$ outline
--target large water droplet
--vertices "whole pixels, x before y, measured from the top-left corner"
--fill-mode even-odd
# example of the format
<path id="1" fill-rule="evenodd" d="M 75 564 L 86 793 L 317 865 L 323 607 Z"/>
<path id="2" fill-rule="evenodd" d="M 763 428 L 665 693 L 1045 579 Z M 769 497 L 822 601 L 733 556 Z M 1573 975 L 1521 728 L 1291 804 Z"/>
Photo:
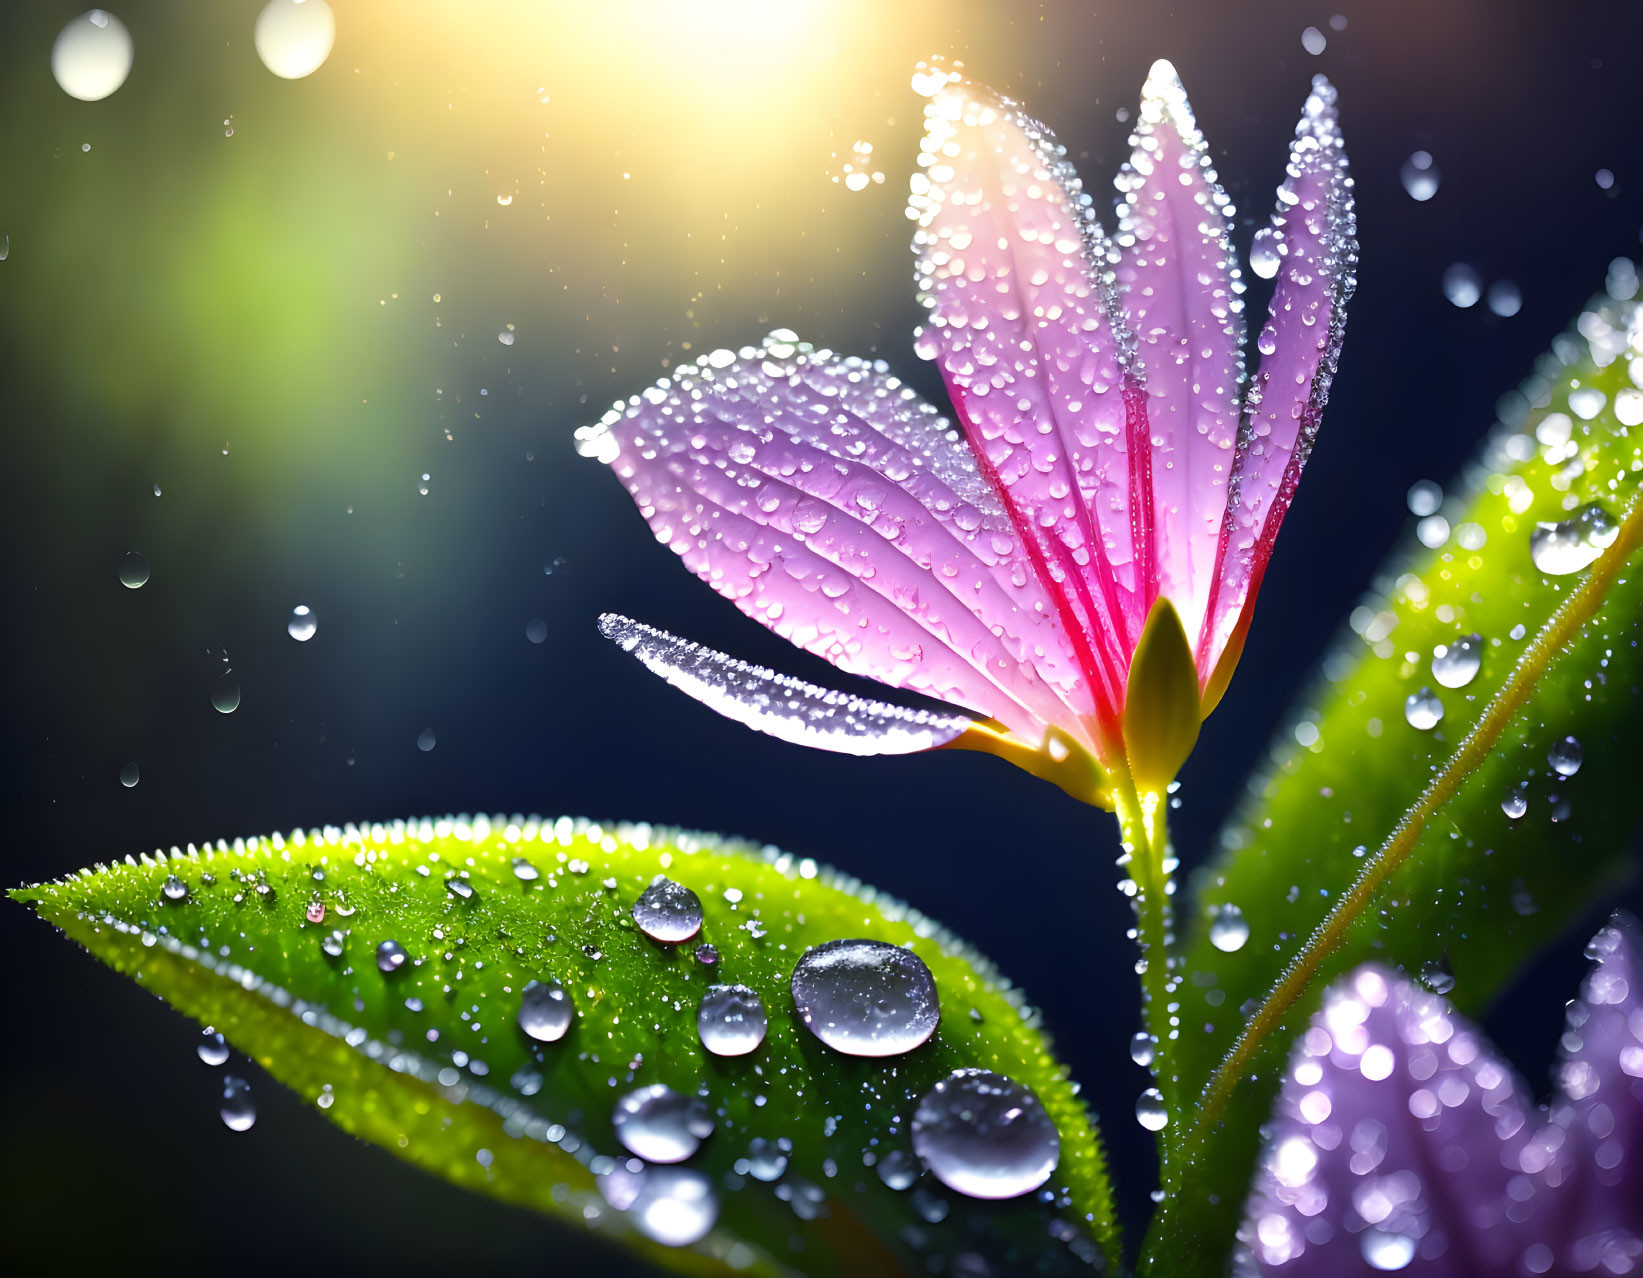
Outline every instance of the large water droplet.
<path id="1" fill-rule="evenodd" d="M 1281 243 L 1277 230 L 1270 226 L 1264 226 L 1255 233 L 1249 255 L 1249 265 L 1253 274 L 1262 279 L 1271 279 L 1275 277 L 1281 263 L 1282 254 Z"/>
<path id="2" fill-rule="evenodd" d="M 1572 777 L 1579 771 L 1583 761 L 1583 749 L 1580 742 L 1574 736 L 1566 736 L 1552 746 L 1548 754 L 1548 763 L 1561 777 Z"/>
<path id="3" fill-rule="evenodd" d="M 906 1053 L 926 1042 L 934 1032 L 941 1017 L 936 986 L 928 967 L 914 953 L 881 941 L 848 939 L 828 942 L 809 950 L 801 957 L 792 974 L 791 991 L 794 1005 L 805 1025 L 825 1044 L 845 1054 L 874 1057 Z"/>
<path id="4" fill-rule="evenodd" d="M 1441 701 L 1430 688 L 1424 687 L 1409 695 L 1405 701 L 1405 716 L 1408 723 L 1417 730 L 1426 731 L 1433 729 L 1444 717 L 1444 708 Z"/>
<path id="5" fill-rule="evenodd" d="M 1150 1131 L 1159 1131 L 1168 1124 L 1168 1114 L 1162 1094 L 1158 1088 L 1147 1088 L 1140 1095 L 1136 1103 L 1135 1111 L 1137 1120 L 1142 1127 Z"/>
<path id="6" fill-rule="evenodd" d="M 703 1046 L 714 1055 L 728 1057 L 745 1055 L 755 1050 L 764 1040 L 769 1024 L 759 994 L 745 985 L 710 985 L 699 1003 L 697 1019 L 698 1033 Z"/>
<path id="7" fill-rule="evenodd" d="M 297 605 L 292 611 L 288 623 L 288 633 L 292 639 L 301 642 L 306 642 L 313 637 L 317 629 L 317 621 L 308 605 Z"/>
<path id="8" fill-rule="evenodd" d="M 1475 633 L 1443 645 L 1437 645 L 1433 651 L 1431 666 L 1433 677 L 1442 686 L 1453 689 L 1464 687 L 1476 677 L 1481 666 L 1483 643 L 1481 636 Z"/>
<path id="9" fill-rule="evenodd" d="M 140 777 L 139 765 L 135 762 L 129 762 L 122 768 L 119 779 L 122 786 L 126 788 L 133 788 L 139 783 Z"/>
<path id="10" fill-rule="evenodd" d="M 1603 550 L 1614 543 L 1619 530 L 1605 509 L 1595 503 L 1586 506 L 1570 519 L 1554 523 L 1539 523 L 1530 535 L 1530 554 L 1535 567 L 1544 574 L 1554 576 L 1567 575 L 1584 569 L 1597 559 Z"/>
<path id="11" fill-rule="evenodd" d="M 1013 1198 L 1034 1191 L 1048 1179 L 1059 1159 L 1060 1135 L 1032 1090 L 998 1073 L 977 1069 L 959 1069 L 935 1085 L 920 1100 L 910 1125 L 914 1150 L 944 1185 L 968 1196 L 987 1199 Z"/>
<path id="12" fill-rule="evenodd" d="M 1209 930 L 1209 938 L 1217 950 L 1230 953 L 1239 950 L 1248 939 L 1250 932 L 1249 924 L 1239 907 L 1228 902 L 1216 908 Z"/>
<path id="13" fill-rule="evenodd" d="M 129 75 L 134 60 L 134 45 L 129 31 L 119 19 L 101 9 L 93 9 L 74 18 L 63 27 L 54 43 L 51 55 L 52 75 L 63 91 L 81 101 L 96 101 L 106 98 L 121 87 Z"/>
<path id="14" fill-rule="evenodd" d="M 134 550 L 125 553 L 121 560 L 118 573 L 120 582 L 130 589 L 139 589 L 150 580 L 150 569 L 145 558 L 140 552 Z"/>
<path id="15" fill-rule="evenodd" d="M 1360 1249 L 1364 1259 L 1372 1268 L 1381 1271 L 1396 1271 L 1407 1267 L 1415 1256 L 1416 1240 L 1406 1235 L 1384 1232 L 1374 1227 L 1365 1230 L 1360 1239 Z"/>
<path id="16" fill-rule="evenodd" d="M 1411 154 L 1401 168 L 1400 175 L 1405 190 L 1415 201 L 1424 202 L 1431 199 L 1439 188 L 1441 175 L 1429 152 L 1421 150 Z"/>
<path id="17" fill-rule="evenodd" d="M 222 1100 L 219 1112 L 223 1123 L 231 1130 L 238 1132 L 247 1130 L 255 1124 L 256 1110 L 248 1082 L 241 1077 L 230 1075 L 224 1078 Z"/>
<path id="18" fill-rule="evenodd" d="M 659 875 L 639 896 L 632 907 L 632 916 L 642 932 L 653 941 L 665 944 L 675 944 L 688 940 L 699 932 L 703 921 L 702 904 L 696 893 L 683 885 Z"/>
<path id="19" fill-rule="evenodd" d="M 1150 1066 L 1155 1058 L 1156 1050 L 1156 1039 L 1147 1031 L 1139 1031 L 1133 1035 L 1130 1044 L 1130 1053 L 1133 1061 L 1138 1065 L 1145 1067 Z"/>
<path id="20" fill-rule="evenodd" d="M 388 939 L 381 942 L 376 949 L 376 961 L 380 971 L 387 973 L 398 972 L 408 960 L 408 954 L 402 945 L 393 939 Z"/>
<path id="21" fill-rule="evenodd" d="M 641 1234 L 666 1246 L 686 1246 L 698 1241 L 710 1231 L 717 1219 L 718 1205 L 710 1179 L 694 1169 L 664 1166 L 634 1170 L 624 1166 L 599 1178 L 600 1191 L 611 1206 L 627 1214 Z"/>
<path id="22" fill-rule="evenodd" d="M 237 681 L 231 673 L 223 673 L 213 684 L 211 692 L 211 701 L 215 709 L 222 714 L 231 714 L 239 707 L 241 700 L 241 691 Z"/>
<path id="23" fill-rule="evenodd" d="M 529 982 L 522 993 L 517 1022 L 525 1034 L 538 1042 L 553 1042 L 563 1038 L 572 1023 L 573 1007 L 570 997 L 561 982 L 551 976 L 542 980 Z"/>
<path id="24" fill-rule="evenodd" d="M 257 17 L 253 32 L 254 46 L 259 57 L 267 68 L 276 75 L 286 79 L 304 78 L 318 69 L 328 58 L 335 41 L 335 18 L 325 0 L 270 0 Z"/>
<path id="25" fill-rule="evenodd" d="M 197 1045 L 197 1053 L 200 1060 L 208 1066 L 219 1067 L 227 1061 L 230 1053 L 223 1035 L 209 1027 L 203 1030 L 201 1039 Z"/>
<path id="26" fill-rule="evenodd" d="M 714 1129 L 714 1120 L 704 1101 L 661 1084 L 654 1084 L 636 1089 L 619 1099 L 613 1118 L 613 1126 L 618 1139 L 636 1156 L 655 1163 L 675 1163 L 690 1158 Z"/>

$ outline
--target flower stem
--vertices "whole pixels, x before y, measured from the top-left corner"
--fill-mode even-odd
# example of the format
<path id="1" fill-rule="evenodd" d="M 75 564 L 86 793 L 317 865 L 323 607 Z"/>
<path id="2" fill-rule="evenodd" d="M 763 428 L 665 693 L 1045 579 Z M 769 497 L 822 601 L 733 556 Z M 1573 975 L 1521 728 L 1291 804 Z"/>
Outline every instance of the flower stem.
<path id="1" fill-rule="evenodd" d="M 1168 1124 L 1179 1123 L 1179 1084 L 1171 1010 L 1173 979 L 1169 954 L 1171 923 L 1166 862 L 1168 843 L 1165 817 L 1166 797 L 1158 792 L 1139 792 L 1128 775 L 1119 777 L 1113 791 L 1121 835 L 1130 859 L 1129 869 L 1136 887 L 1133 899 L 1141 964 L 1144 1026 L 1154 1040 L 1152 1072 L 1162 1097 L 1167 1124 L 1158 1131 L 1161 1183 L 1169 1184 L 1171 1146 Z"/>

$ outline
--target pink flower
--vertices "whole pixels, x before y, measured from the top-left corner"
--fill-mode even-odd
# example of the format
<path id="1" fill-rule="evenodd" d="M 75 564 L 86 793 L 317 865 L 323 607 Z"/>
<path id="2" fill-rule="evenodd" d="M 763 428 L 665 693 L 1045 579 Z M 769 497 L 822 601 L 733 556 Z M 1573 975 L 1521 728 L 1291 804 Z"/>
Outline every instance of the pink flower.
<path id="1" fill-rule="evenodd" d="M 930 315 L 915 345 L 942 370 L 959 428 L 875 362 L 814 350 L 788 331 L 685 367 L 578 433 L 578 450 L 612 464 L 659 538 L 709 584 L 777 633 L 845 670 L 962 707 L 964 713 L 915 712 L 781 678 L 626 619 L 607 615 L 601 627 L 657 672 L 727 715 L 792 741 L 859 753 L 894 753 L 952 745 L 997 753 L 1105 807 L 1115 774 L 1155 792 L 1174 775 L 1235 667 L 1273 542 L 1314 439 L 1338 355 L 1357 255 L 1351 184 L 1329 83 L 1317 76 L 1298 126 L 1271 226 L 1257 237 L 1256 273 L 1277 277 L 1255 377 L 1244 376 L 1242 283 L 1230 243 L 1230 208 L 1173 67 L 1157 62 L 1144 89 L 1131 158 L 1120 173 L 1119 237 L 1109 240 L 1062 147 L 1013 103 L 944 69 L 921 67 L 913 85 L 932 99 L 910 203 L 919 288 Z"/>

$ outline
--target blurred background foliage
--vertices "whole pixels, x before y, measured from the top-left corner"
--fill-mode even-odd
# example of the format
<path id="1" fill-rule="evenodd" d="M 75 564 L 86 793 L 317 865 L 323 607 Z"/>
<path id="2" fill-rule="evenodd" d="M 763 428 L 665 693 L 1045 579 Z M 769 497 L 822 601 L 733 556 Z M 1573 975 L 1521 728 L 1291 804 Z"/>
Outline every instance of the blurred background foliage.
<path id="1" fill-rule="evenodd" d="M 1293 691 L 1410 520 L 1402 495 L 1415 480 L 1453 475 L 1513 386 L 1643 227 L 1643 105 L 1635 71 L 1643 14 L 1626 0 L 1413 3 L 887 4 L 856 0 L 614 0 L 594 5 L 335 0 L 336 48 L 311 78 L 277 80 L 251 48 L 257 0 L 120 5 L 137 50 L 129 81 L 104 102 L 76 102 L 53 83 L 48 54 L 77 4 L 11 5 L 0 18 L 0 387 L 4 391 L 6 662 L 6 880 L 33 880 L 142 847 L 306 824 L 460 810 L 564 812 L 671 822 L 764 838 L 869 878 L 954 927 L 1030 991 L 1101 1113 L 1131 1219 L 1147 1209 L 1151 1140 L 1127 1119 L 1145 1079 L 1126 1054 L 1137 1019 L 1111 826 L 1044 785 L 981 756 L 862 761 L 798 753 L 751 735 L 660 687 L 596 636 L 592 617 L 610 607 L 813 678 L 819 668 L 708 594 L 655 544 L 612 478 L 571 454 L 569 432 L 685 358 L 783 325 L 840 350 L 882 356 L 928 394 L 940 388 L 910 350 L 916 318 L 903 202 L 921 120 L 907 77 L 919 57 L 948 54 L 1052 123 L 1103 205 L 1146 66 L 1165 55 L 1179 67 L 1240 216 L 1239 246 L 1267 212 L 1310 74 L 1337 81 L 1362 214 L 1363 278 L 1326 430 L 1274 560 L 1241 672 L 1188 767 L 1174 829 L 1185 868 L 1198 864 Z M 336 1133 L 264 1082 L 258 1126 L 229 1134 L 184 1020 L 133 993 L 16 910 L 0 931 L 6 967 L 8 1126 L 0 1158 L 9 1253 L 149 1267 L 241 1253 L 257 1221 L 299 1221 L 251 1264 L 311 1257 L 413 1269 L 579 1255 L 552 1225 L 448 1189 Z M 1450 305 L 1440 279 L 1455 261 L 1522 289 L 1517 315 Z M 1503 1016 L 1496 1034 L 1540 1078 L 1558 1027 Z M 1443 176 L 1435 199 L 1412 201 L 1397 174 L 1415 149 L 1431 151 Z M 208 696 L 226 659 L 244 695 L 228 716 Z M 1573 987 L 1578 943 L 1543 968 L 1545 989 Z M 137 549 L 153 570 L 141 590 L 119 585 L 120 557 Z M 296 604 L 313 608 L 318 633 L 298 645 L 285 626 Z M 866 188 L 842 181 L 865 155 Z"/>

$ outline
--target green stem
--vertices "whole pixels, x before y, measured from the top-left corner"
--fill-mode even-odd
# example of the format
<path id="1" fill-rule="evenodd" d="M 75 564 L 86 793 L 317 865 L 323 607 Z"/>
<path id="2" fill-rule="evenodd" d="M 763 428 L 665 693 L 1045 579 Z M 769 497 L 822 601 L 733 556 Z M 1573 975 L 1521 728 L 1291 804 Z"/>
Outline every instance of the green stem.
<path id="1" fill-rule="evenodd" d="M 1136 887 L 1133 903 L 1137 921 L 1137 938 L 1145 969 L 1141 972 L 1144 1025 L 1154 1040 L 1152 1072 L 1163 1099 L 1168 1122 L 1158 1133 L 1162 1185 L 1169 1186 L 1172 1170 L 1170 1125 L 1181 1122 L 1174 1018 L 1170 1010 L 1174 984 L 1169 952 L 1170 930 L 1170 904 L 1165 863 L 1168 845 L 1165 815 L 1168 800 L 1160 793 L 1139 793 L 1129 777 L 1121 776 L 1114 788 L 1115 810 L 1130 863 L 1128 868 Z"/>

